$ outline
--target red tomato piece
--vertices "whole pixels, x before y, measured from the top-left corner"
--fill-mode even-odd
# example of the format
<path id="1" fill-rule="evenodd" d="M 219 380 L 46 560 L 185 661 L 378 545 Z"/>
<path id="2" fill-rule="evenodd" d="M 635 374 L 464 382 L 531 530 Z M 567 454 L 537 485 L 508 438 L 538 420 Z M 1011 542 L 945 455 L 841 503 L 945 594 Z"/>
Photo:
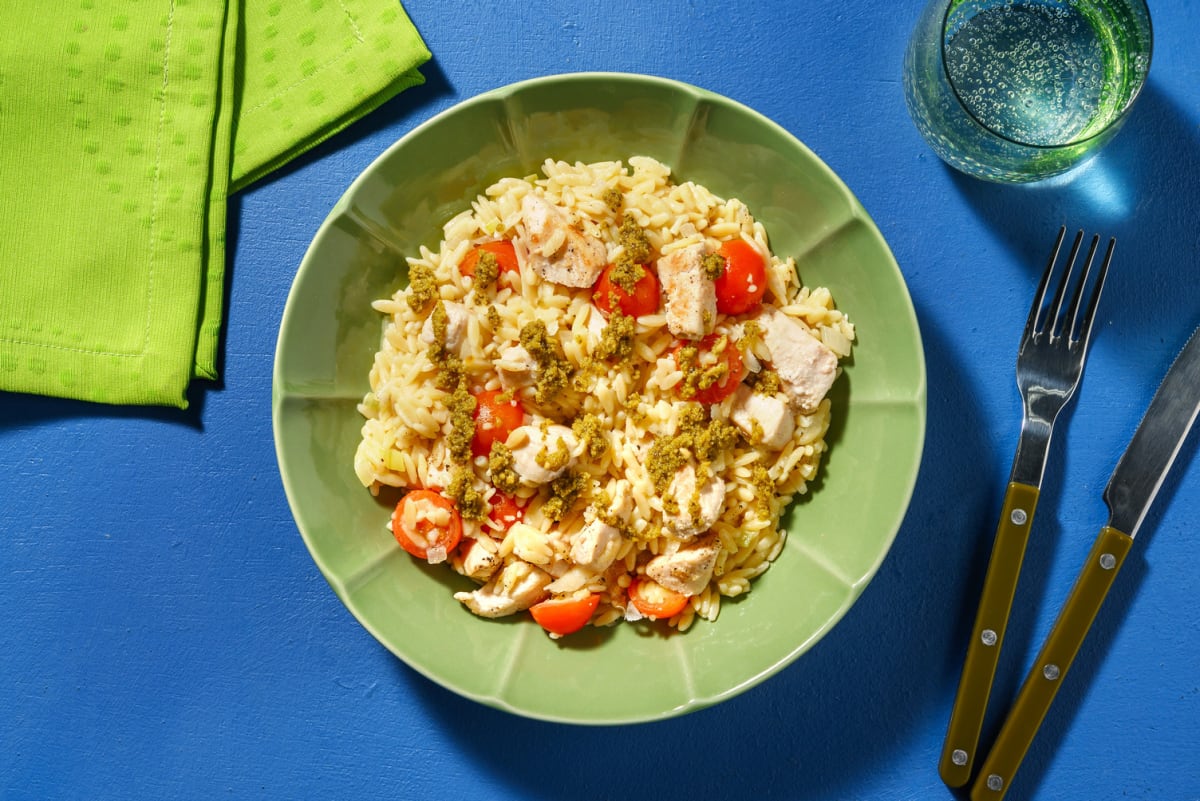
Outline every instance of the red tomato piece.
<path id="1" fill-rule="evenodd" d="M 664 619 L 672 617 L 683 611 L 690 597 L 667 588 L 648 578 L 635 578 L 628 589 L 629 599 L 640 613 L 651 619 Z"/>
<path id="2" fill-rule="evenodd" d="M 472 455 L 477 456 L 489 456 L 493 442 L 503 443 L 512 431 L 522 424 L 525 412 L 517 400 L 504 401 L 500 399 L 501 391 L 489 390 L 479 393 L 476 397 L 476 407 L 474 412 L 475 430 L 472 441 Z"/>
<path id="3" fill-rule="evenodd" d="M 505 533 L 516 522 L 520 521 L 523 517 L 524 508 L 510 495 L 497 491 L 492 495 L 490 508 L 487 520 L 496 528 L 492 529 L 498 533 Z"/>
<path id="4" fill-rule="evenodd" d="M 745 376 L 747 371 L 739 350 L 733 340 L 724 335 L 713 333 L 696 342 L 679 343 L 672 350 L 672 354 L 677 364 L 686 375 L 691 371 L 708 369 L 710 361 L 712 366 L 719 365 L 722 360 L 727 368 L 725 375 L 719 380 L 704 388 L 697 387 L 693 395 L 685 400 L 693 400 L 705 404 L 719 403 L 732 394 Z M 697 355 L 695 364 L 688 364 L 682 352 L 685 348 L 695 348 Z M 723 339 L 725 344 L 719 355 L 712 353 Z M 715 360 L 710 360 L 709 355 L 715 356 Z"/>
<path id="5" fill-rule="evenodd" d="M 765 264 L 759 252 L 742 239 L 724 241 L 718 252 L 725 260 L 725 267 L 714 283 L 717 300 L 717 308 L 720 313 L 729 315 L 742 314 L 757 308 L 761 305 L 767 282 Z"/>
<path id="6" fill-rule="evenodd" d="M 615 265 L 609 264 L 604 269 L 593 288 L 592 301 L 606 318 L 611 315 L 614 299 L 622 313 L 635 318 L 657 312 L 659 305 L 659 283 L 657 278 L 647 265 L 642 265 L 645 274 L 634 285 L 632 293 L 628 292 L 610 278 Z"/>
<path id="7" fill-rule="evenodd" d="M 550 599 L 532 606 L 530 611 L 535 621 L 548 632 L 559 635 L 566 635 L 578 631 L 587 624 L 598 605 L 600 599 L 597 593 L 580 598 Z"/>
<path id="8" fill-rule="evenodd" d="M 465 276 L 474 276 L 475 268 L 482 252 L 489 252 L 497 259 L 500 275 L 509 272 L 520 273 L 513 243 L 508 240 L 498 240 L 481 243 L 466 254 L 459 266 L 460 273 Z"/>
<path id="9" fill-rule="evenodd" d="M 438 493 L 427 489 L 418 489 L 405 494 L 398 503 L 391 519 L 391 528 L 396 540 L 405 551 L 418 558 L 428 560 L 430 550 L 439 549 L 444 556 L 455 549 L 461 540 L 462 530 L 461 517 L 451 501 Z"/>

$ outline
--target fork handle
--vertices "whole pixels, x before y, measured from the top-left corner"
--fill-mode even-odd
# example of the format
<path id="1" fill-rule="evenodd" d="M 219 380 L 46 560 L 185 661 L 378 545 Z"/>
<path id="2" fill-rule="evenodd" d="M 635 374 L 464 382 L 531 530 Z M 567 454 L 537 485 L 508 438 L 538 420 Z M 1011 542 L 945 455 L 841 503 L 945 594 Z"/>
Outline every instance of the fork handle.
<path id="1" fill-rule="evenodd" d="M 988 701 L 1039 495 L 1039 487 L 1011 481 L 1008 486 L 988 565 L 978 609 L 939 764 L 939 774 L 949 787 L 963 787 L 969 782 Z"/>
<path id="2" fill-rule="evenodd" d="M 1098 537 L 1061 612 L 1036 659 L 969 794 L 972 801 L 1000 801 L 1006 792 L 1116 577 L 1133 542 L 1131 537 L 1117 529 L 1105 525 Z"/>

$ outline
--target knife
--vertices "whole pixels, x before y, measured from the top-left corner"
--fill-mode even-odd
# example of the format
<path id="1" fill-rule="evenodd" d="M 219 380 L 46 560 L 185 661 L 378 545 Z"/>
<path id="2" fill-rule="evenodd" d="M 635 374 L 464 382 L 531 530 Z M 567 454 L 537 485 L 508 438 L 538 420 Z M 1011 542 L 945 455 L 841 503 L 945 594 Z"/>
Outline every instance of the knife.
<path id="1" fill-rule="evenodd" d="M 1198 327 L 1171 366 L 1112 475 L 1103 496 L 1110 513 L 1107 524 L 1100 531 L 1075 584 L 1001 728 L 969 795 L 972 801 L 999 801 L 1005 794 L 1103 602 L 1152 503 L 1200 411 L 1200 331 Z"/>

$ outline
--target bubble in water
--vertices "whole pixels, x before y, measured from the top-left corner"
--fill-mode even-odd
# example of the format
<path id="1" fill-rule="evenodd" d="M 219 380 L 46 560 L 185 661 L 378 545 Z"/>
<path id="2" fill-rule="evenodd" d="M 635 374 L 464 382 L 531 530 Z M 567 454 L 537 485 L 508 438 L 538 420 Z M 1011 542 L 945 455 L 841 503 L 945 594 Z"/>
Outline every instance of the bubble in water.
<path id="1" fill-rule="evenodd" d="M 985 7 L 960 24 L 946 48 L 946 69 L 962 100 L 976 118 L 1001 134 L 1035 144 L 1058 144 L 1076 135 L 1095 115 L 1104 92 L 1105 63 L 1116 58 L 1105 50 L 1105 44 L 1074 5 L 1052 6 L 1018 0 L 1005 0 L 1004 4 Z"/>

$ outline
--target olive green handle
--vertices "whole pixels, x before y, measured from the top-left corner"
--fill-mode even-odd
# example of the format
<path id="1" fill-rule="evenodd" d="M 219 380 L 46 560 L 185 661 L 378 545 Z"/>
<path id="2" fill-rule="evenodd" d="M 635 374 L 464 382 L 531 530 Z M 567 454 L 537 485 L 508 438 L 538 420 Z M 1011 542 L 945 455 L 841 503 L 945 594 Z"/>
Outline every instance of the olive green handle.
<path id="1" fill-rule="evenodd" d="M 1039 488 L 1013 481 L 1008 485 L 966 657 L 939 764 L 939 774 L 949 787 L 963 787 L 969 782 L 986 709 L 1039 495 Z"/>
<path id="2" fill-rule="evenodd" d="M 1008 788 L 1103 602 L 1133 542 L 1132 538 L 1119 530 L 1106 526 L 1101 531 L 1069 596 L 1019 693 L 971 790 L 971 801 L 1000 801 Z"/>

